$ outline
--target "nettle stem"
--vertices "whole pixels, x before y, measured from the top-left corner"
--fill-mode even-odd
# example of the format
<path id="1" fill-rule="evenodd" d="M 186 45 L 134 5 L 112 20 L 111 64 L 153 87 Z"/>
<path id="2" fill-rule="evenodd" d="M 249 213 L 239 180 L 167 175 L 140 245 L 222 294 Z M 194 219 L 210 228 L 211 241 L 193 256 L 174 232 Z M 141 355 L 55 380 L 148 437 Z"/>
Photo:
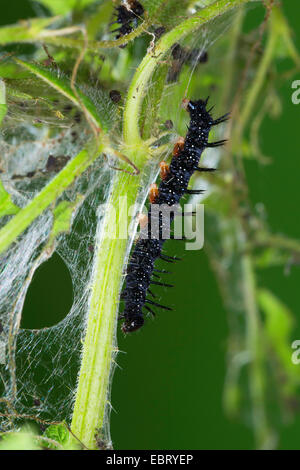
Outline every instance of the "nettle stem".
<path id="1" fill-rule="evenodd" d="M 122 283 L 123 264 L 126 256 L 127 244 L 127 239 L 121 239 L 117 236 L 111 238 L 106 235 L 116 226 L 116 222 L 120 226 L 127 222 L 127 208 L 135 203 L 140 185 L 140 176 L 134 176 L 123 173 L 116 173 L 112 186 L 104 221 L 100 222 L 97 237 L 97 243 L 91 282 L 91 294 L 87 316 L 87 326 L 80 373 L 72 422 L 72 432 L 90 449 L 97 449 L 96 438 L 98 431 L 102 429 L 105 424 L 105 414 L 108 404 L 111 367 L 117 348 L 115 339 L 120 287 Z M 109 210 L 112 206 L 115 210 Z"/>

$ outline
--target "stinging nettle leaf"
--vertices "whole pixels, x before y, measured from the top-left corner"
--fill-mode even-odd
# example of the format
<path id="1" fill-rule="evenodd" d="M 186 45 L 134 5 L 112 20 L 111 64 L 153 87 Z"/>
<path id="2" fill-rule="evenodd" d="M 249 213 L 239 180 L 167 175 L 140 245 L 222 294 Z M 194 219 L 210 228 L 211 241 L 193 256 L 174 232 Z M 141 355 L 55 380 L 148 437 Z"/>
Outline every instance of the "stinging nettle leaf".
<path id="1" fill-rule="evenodd" d="M 74 202 L 64 201 L 60 202 L 54 210 L 53 212 L 54 220 L 53 227 L 49 239 L 48 245 L 51 246 L 57 236 L 63 233 L 69 232 L 72 223 L 72 219 L 75 212 L 78 206 L 81 202 L 84 196 L 78 195 Z"/>
<path id="2" fill-rule="evenodd" d="M 0 181 L 0 218 L 7 215 L 13 215 L 17 213 L 20 209 L 12 202 L 10 194 L 6 191 L 1 180 Z"/>
<path id="3" fill-rule="evenodd" d="M 43 80 L 49 85 L 65 96 L 69 99 L 82 111 L 82 104 L 84 105 L 87 113 L 92 122 L 99 128 L 107 132 L 107 123 L 101 119 L 93 102 L 77 87 L 76 88 L 77 93 L 80 99 L 76 96 L 70 85 L 70 82 L 64 77 L 59 77 L 52 71 L 46 69 L 38 65 L 31 63 L 25 62 L 19 59 L 14 59 L 16 62 Z"/>
<path id="4" fill-rule="evenodd" d="M 65 445 L 69 438 L 69 433 L 66 427 L 63 423 L 59 424 L 51 425 L 46 429 L 45 434 L 45 436 L 63 445 L 64 443 Z"/>

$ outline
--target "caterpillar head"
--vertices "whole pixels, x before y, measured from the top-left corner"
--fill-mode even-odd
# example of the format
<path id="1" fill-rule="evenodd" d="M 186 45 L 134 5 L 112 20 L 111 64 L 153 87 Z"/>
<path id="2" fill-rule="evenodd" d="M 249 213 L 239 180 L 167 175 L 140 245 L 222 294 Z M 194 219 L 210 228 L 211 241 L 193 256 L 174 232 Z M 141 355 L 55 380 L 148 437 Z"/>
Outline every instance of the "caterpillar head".
<path id="1" fill-rule="evenodd" d="M 137 315 L 130 318 L 130 317 L 125 320 L 121 327 L 121 328 L 124 334 L 129 333 L 137 330 L 142 327 L 144 323 L 144 318 L 141 316 L 143 315 Z"/>

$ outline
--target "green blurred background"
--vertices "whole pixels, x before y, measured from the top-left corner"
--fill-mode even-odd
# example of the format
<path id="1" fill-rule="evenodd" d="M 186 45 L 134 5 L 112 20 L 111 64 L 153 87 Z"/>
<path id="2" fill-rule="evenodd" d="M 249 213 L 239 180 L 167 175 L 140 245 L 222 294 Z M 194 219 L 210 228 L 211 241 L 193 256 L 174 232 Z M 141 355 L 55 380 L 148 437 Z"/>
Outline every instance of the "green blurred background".
<path id="1" fill-rule="evenodd" d="M 125 338 L 119 333 L 119 347 L 122 352 L 118 357 L 120 368 L 116 370 L 112 390 L 112 437 L 115 449 L 252 449 L 254 445 L 252 433 L 244 417 L 236 421 L 230 421 L 224 414 L 222 407 L 222 397 L 226 366 L 226 348 L 228 335 L 227 314 L 223 307 L 216 282 L 204 251 L 184 251 L 184 244 L 169 241 L 168 252 L 175 253 L 184 260 L 173 265 L 172 281 L 177 288 L 163 292 L 164 304 L 176 306 L 173 312 L 161 312 L 154 322 L 149 320 L 147 326 L 138 333 Z M 273 231 L 286 234 L 294 239 L 300 237 L 299 211 L 300 202 L 299 181 L 299 151 L 298 132 L 300 107 L 291 103 L 291 81 L 300 78 L 296 76 L 283 83 L 279 91 L 283 105 L 282 117 L 275 121 L 266 119 L 261 130 L 261 142 L 264 153 L 273 157 L 273 165 L 260 166 L 254 161 L 246 162 L 252 203 L 264 203 L 269 224 Z M 57 255 L 40 267 L 28 292 L 24 313 L 25 324 L 36 328 L 54 324 L 66 315 L 72 301 L 72 287 L 69 273 L 61 259 Z M 300 339 L 298 290 L 300 279 L 300 267 L 295 266 L 287 276 L 282 268 L 265 269 L 258 279 L 261 287 L 267 287 L 279 297 L 296 315 L 296 327 L 292 340 Z M 2 6 L 0 24 L 6 24 L 34 16 L 35 12 L 27 0 L 14 0 Z M 300 449 L 300 409 L 293 422 L 281 425 L 279 449 Z M 300 50 L 300 33 L 299 29 L 300 3 L 293 0 L 283 0 L 283 6 L 291 26 L 296 33 L 295 42 Z"/>

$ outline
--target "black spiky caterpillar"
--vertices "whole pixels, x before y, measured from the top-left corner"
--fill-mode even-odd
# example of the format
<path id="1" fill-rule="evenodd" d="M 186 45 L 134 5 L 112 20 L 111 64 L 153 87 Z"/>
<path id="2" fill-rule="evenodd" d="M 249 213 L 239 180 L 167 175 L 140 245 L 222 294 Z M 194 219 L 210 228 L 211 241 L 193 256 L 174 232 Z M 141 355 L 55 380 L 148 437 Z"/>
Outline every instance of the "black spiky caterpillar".
<path id="1" fill-rule="evenodd" d="M 228 117 L 228 113 L 215 120 L 211 117 L 210 110 L 206 109 L 208 99 L 195 101 L 184 100 L 185 107 L 190 115 L 190 122 L 185 140 L 180 138 L 173 150 L 173 157 L 169 166 L 165 162 L 161 162 L 161 182 L 159 186 L 153 185 L 150 191 L 150 206 L 146 223 L 146 229 L 148 233 L 148 238 L 140 237 L 135 246 L 127 268 L 126 285 L 121 297 L 125 302 L 124 312 L 121 316 L 125 320 L 122 325 L 122 332 L 127 333 L 137 330 L 144 324 L 143 307 L 154 315 L 150 305 L 169 310 L 171 309 L 146 298 L 148 292 L 153 296 L 149 284 L 154 284 L 171 287 L 171 285 L 151 280 L 152 275 L 157 276 L 157 272 L 162 273 L 167 271 L 159 271 L 154 268 L 155 259 L 160 258 L 167 262 L 171 262 L 176 259 L 162 254 L 162 248 L 165 240 L 162 236 L 162 229 L 161 220 L 159 220 L 159 238 L 151 238 L 151 216 L 152 204 L 165 204 L 172 206 L 178 203 L 184 194 L 196 194 L 202 191 L 187 189 L 189 181 L 195 171 L 211 171 L 215 169 L 205 168 L 199 168 L 198 165 L 202 152 L 209 147 L 223 146 L 224 140 L 208 144 L 208 136 L 212 127 L 226 121 Z M 171 213 L 170 217 L 172 222 L 175 213 Z"/>
<path id="2" fill-rule="evenodd" d="M 116 23 L 122 25 L 113 32 L 117 32 L 116 39 L 118 39 L 132 32 L 133 30 L 133 24 L 137 25 L 138 18 L 142 16 L 144 12 L 144 9 L 141 3 L 136 0 L 127 0 L 126 4 L 123 4 L 117 7 L 116 8 L 116 14 L 117 18 Z M 125 45 L 119 47 L 125 47 Z"/>

